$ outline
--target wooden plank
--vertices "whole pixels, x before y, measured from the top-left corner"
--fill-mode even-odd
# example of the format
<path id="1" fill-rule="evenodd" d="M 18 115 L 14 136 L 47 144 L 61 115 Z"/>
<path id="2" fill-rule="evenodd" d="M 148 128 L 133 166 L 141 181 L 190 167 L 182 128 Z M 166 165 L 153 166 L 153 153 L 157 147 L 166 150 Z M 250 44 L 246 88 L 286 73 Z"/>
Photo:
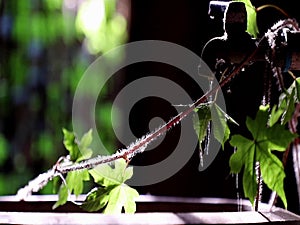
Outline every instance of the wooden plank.
<path id="1" fill-rule="evenodd" d="M 268 220 L 260 214 L 256 212 L 252 211 L 253 212 L 248 212 L 244 211 L 246 212 L 225 212 L 203 213 L 179 213 L 177 214 L 181 219 L 185 221 L 185 224 L 242 224 L 253 223 L 257 224 L 264 223 L 268 222 Z"/>
<path id="2" fill-rule="evenodd" d="M 83 224 L 81 225 L 90 224 L 129 224 L 133 225 L 138 224 L 155 224 L 159 225 L 180 224 L 263 224 L 267 223 L 272 225 L 279 224 L 291 225 L 300 224 L 300 216 L 294 214 L 286 210 L 275 207 L 271 209 L 267 204 L 261 204 L 260 212 L 251 211 L 251 204 L 246 200 L 241 203 L 244 209 L 249 211 L 236 212 L 227 210 L 237 210 L 236 205 L 236 200 L 232 199 L 208 198 L 194 198 L 178 197 L 156 196 L 141 196 L 137 202 L 138 212 L 132 215 L 125 214 L 113 215 L 107 215 L 99 213 L 89 213 L 82 211 L 69 211 L 70 209 L 75 210 L 79 210 L 78 206 L 74 209 L 74 205 L 70 202 L 58 210 L 52 210 L 51 208 L 58 196 L 41 196 L 32 196 L 25 200 L 20 202 L 13 196 L 0 196 L 0 224 L 30 224 L 35 225 L 46 224 Z M 84 196 L 79 196 L 82 202 Z"/>
<path id="3" fill-rule="evenodd" d="M 137 200 L 137 212 L 186 212 L 214 212 L 223 211 L 230 212 L 238 210 L 237 200 L 233 199 L 215 198 L 202 198 L 182 197 L 164 196 L 142 195 Z M 0 211 L 8 211 L 31 212 L 85 212 L 81 208 L 69 201 L 64 205 L 59 207 L 53 211 L 52 207 L 59 197 L 56 195 L 33 195 L 28 197 L 25 201 L 20 201 L 14 196 L 0 196 Z M 241 200 L 239 206 L 244 211 L 251 211 L 252 209 L 251 203 L 247 200 Z M 82 202 L 86 196 L 82 195 L 77 198 L 73 195 L 68 199 L 70 200 Z M 266 204 L 261 204 L 260 209 L 266 208 Z"/>
<path id="4" fill-rule="evenodd" d="M 300 223 L 300 219 L 294 215 L 287 215 L 283 211 L 272 216 L 272 212 L 268 214 L 269 218 L 262 214 L 257 212 L 248 212 L 230 212 L 208 213 L 201 213 L 197 212 L 191 213 L 180 213 L 176 214 L 172 213 L 143 213 L 129 214 L 109 215 L 98 213 L 46 213 L 14 212 L 0 212 L 0 224 L 41 225 L 50 225 L 55 224 L 60 225 L 105 225 L 115 224 L 134 225 L 146 225 L 150 224 L 157 225 L 164 225 L 195 224 L 263 224 L 267 223 L 271 225 L 274 224 L 283 224 L 287 225 L 298 224 Z"/>
<path id="5" fill-rule="evenodd" d="M 297 221 L 299 225 L 300 223 L 300 216 L 286 210 L 279 208 L 275 208 L 275 207 L 269 211 L 263 212 L 261 212 L 262 215 L 266 217 L 269 221 L 286 221 L 284 222 L 291 221 Z"/>
<path id="6" fill-rule="evenodd" d="M 112 215 L 108 215 L 96 213 L 40 213 L 18 212 L 0 212 L 0 224 L 12 224 L 29 225 L 27 224 L 36 225 L 72 225 L 113 225 L 121 224 L 128 225 L 146 225 L 150 224 L 159 225 L 165 224 L 166 225 L 172 225 L 185 224 L 184 221 L 174 214 L 172 213 L 137 213 L 133 215 L 128 214 Z"/>

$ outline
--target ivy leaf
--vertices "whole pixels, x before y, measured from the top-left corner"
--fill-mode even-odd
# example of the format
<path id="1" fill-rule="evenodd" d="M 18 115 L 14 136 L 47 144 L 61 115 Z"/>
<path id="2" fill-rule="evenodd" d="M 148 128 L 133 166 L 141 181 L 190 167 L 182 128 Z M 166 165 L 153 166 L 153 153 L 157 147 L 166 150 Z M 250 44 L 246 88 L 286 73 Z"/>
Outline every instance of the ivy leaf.
<path id="1" fill-rule="evenodd" d="M 122 185 L 118 185 L 110 191 L 109 195 L 109 199 L 106 208 L 104 209 L 104 213 L 111 214 L 121 213 L 123 206 L 126 213 L 133 213 L 137 210 L 136 209 L 135 199 L 139 196 L 138 192 L 134 189 L 125 184 L 120 184 Z"/>
<path id="2" fill-rule="evenodd" d="M 224 149 L 224 145 L 227 140 L 229 139 L 230 135 L 230 131 L 229 127 L 227 123 L 228 120 L 233 123 L 238 124 L 228 115 L 216 104 L 212 104 L 211 108 L 213 129 L 214 136 L 221 144 L 223 149 Z"/>
<path id="3" fill-rule="evenodd" d="M 64 181 L 60 186 L 58 193 L 59 198 L 57 202 L 53 206 L 53 210 L 59 206 L 63 205 L 67 202 L 69 195 L 73 193 L 77 196 L 80 195 L 83 191 L 85 181 L 89 181 L 90 177 L 88 170 L 84 169 L 85 170 L 81 170 L 68 172 L 66 177 Z M 80 141 L 78 141 L 74 133 L 67 130 L 63 128 L 64 138 L 64 144 L 65 148 L 69 151 L 70 159 L 73 162 L 79 162 L 92 156 L 92 151 L 89 147 L 92 141 L 92 130 L 90 130 L 84 134 Z"/>
<path id="4" fill-rule="evenodd" d="M 69 194 L 67 187 L 65 185 L 61 184 L 61 185 L 58 192 L 58 199 L 57 201 L 52 207 L 53 210 L 60 206 L 65 204 L 67 202 Z"/>
<path id="5" fill-rule="evenodd" d="M 84 210 L 89 211 L 97 211 L 103 208 L 107 205 L 109 198 L 109 194 L 110 190 L 107 188 L 108 189 L 102 188 L 94 188 L 91 192 L 87 194 L 87 197 L 83 204 L 81 206 Z"/>
<path id="6" fill-rule="evenodd" d="M 90 175 L 91 174 L 95 181 L 97 183 L 104 186 L 110 186 L 123 184 L 124 182 L 132 177 L 133 173 L 133 168 L 131 167 L 127 167 L 127 162 L 123 159 L 119 159 L 114 162 L 114 167 L 113 167 L 108 164 L 102 164 L 98 166 L 93 169 L 89 170 Z"/>
<path id="7" fill-rule="evenodd" d="M 295 109 L 295 103 L 300 101 L 300 78 L 297 78 L 291 85 L 287 90 L 287 91 L 281 94 L 279 98 L 279 102 L 280 108 L 282 108 L 284 109 L 282 114 L 281 123 L 284 124 L 291 120 L 293 114 Z"/>
<path id="8" fill-rule="evenodd" d="M 85 201 L 82 206 L 85 210 L 90 211 L 96 211 L 103 208 L 103 213 L 112 214 L 121 213 L 123 208 L 124 208 L 125 213 L 134 213 L 136 209 L 135 199 L 139 196 L 138 192 L 134 189 L 125 184 L 125 181 L 131 178 L 133 174 L 133 167 L 127 167 L 127 164 L 124 159 L 116 160 L 113 167 L 107 164 L 100 165 L 93 169 L 89 171 L 95 182 L 102 186 L 96 189 L 88 195 Z"/>
<path id="9" fill-rule="evenodd" d="M 72 162 L 78 162 L 84 159 L 86 159 L 90 158 L 92 154 L 92 150 L 88 148 L 92 141 L 92 130 L 90 130 L 86 133 L 83 136 L 80 141 L 79 141 L 74 133 L 69 131 L 63 128 L 64 140 L 63 142 L 65 147 L 69 152 L 70 157 Z"/>
<path id="10" fill-rule="evenodd" d="M 277 105 L 274 105 L 271 111 L 270 117 L 269 120 L 269 126 L 271 127 L 276 123 L 278 122 L 280 118 L 284 113 L 287 107 L 286 102 L 287 101 L 282 101 L 280 105 L 279 106 L 278 108 Z"/>
<path id="11" fill-rule="evenodd" d="M 197 119 L 195 114 L 193 118 L 193 123 L 194 129 L 198 137 L 198 138 L 200 145 L 200 150 L 202 150 L 202 146 L 201 145 L 207 136 L 208 135 L 207 130 L 209 125 L 212 121 L 213 127 L 213 132 L 214 136 L 221 144 L 223 149 L 224 149 L 224 145 L 227 140 L 229 139 L 230 135 L 230 131 L 229 127 L 227 123 L 228 121 L 237 125 L 239 124 L 227 114 L 215 103 L 211 103 L 209 104 L 202 104 L 195 110 L 197 113 L 198 117 Z"/>
<path id="12" fill-rule="evenodd" d="M 253 139 L 248 139 L 240 135 L 233 135 L 230 144 L 235 147 L 237 147 L 237 151 L 231 157 L 229 162 L 232 173 L 239 173 L 243 167 L 244 168 L 243 181 L 243 185 L 245 196 L 248 197 L 253 205 L 257 188 L 255 168 L 256 161 L 260 163 L 261 174 L 264 182 L 270 189 L 276 192 L 283 202 L 286 208 L 287 204 L 284 188 L 284 184 L 285 172 L 281 161 L 271 152 L 274 150 L 283 151 L 287 148 L 289 144 L 297 135 L 293 134 L 289 131 L 285 129 L 284 125 L 277 124 L 271 127 L 267 127 L 268 121 L 268 112 L 269 106 L 261 106 L 254 120 L 248 117 L 246 121 L 247 127 L 251 133 Z"/>
<path id="13" fill-rule="evenodd" d="M 69 152 L 69 154 L 71 159 L 74 163 L 79 156 L 80 152 L 78 148 L 78 146 L 76 142 L 76 138 L 74 133 L 69 131 L 64 128 L 63 129 L 64 138 L 63 143 L 65 147 Z"/>
<path id="14" fill-rule="evenodd" d="M 197 119 L 196 114 L 194 114 L 193 119 L 193 126 L 196 133 L 198 137 L 199 143 L 199 147 L 201 151 L 202 149 L 202 144 L 205 139 L 207 135 L 207 132 L 208 126 L 211 120 L 211 111 L 209 105 L 205 104 L 201 104 L 196 110 L 195 108 L 195 112 L 197 112 L 198 117 Z"/>
<path id="15" fill-rule="evenodd" d="M 69 194 L 72 193 L 73 193 L 77 196 L 81 194 L 83 191 L 84 185 L 84 181 L 88 181 L 90 177 L 88 172 L 85 168 L 85 170 L 72 171 L 68 173 L 65 182 L 67 183 L 62 183 L 59 190 L 59 197 L 58 201 L 54 204 L 52 208 L 54 209 L 58 207 L 59 206 L 63 205 L 67 202 Z"/>
<path id="16" fill-rule="evenodd" d="M 92 130 L 89 130 L 88 132 L 83 135 L 78 145 L 78 147 L 80 151 L 81 154 L 79 154 L 80 156 L 75 160 L 78 162 L 87 159 L 91 157 L 93 152 L 89 147 L 91 145 L 92 141 Z"/>

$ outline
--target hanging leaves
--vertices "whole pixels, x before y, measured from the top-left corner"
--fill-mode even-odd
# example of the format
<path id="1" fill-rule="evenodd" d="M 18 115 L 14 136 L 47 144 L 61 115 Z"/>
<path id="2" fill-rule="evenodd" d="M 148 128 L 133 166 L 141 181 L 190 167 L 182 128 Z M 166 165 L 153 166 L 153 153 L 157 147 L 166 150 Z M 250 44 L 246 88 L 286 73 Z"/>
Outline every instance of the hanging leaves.
<path id="1" fill-rule="evenodd" d="M 234 120 L 219 107 L 216 103 L 213 102 L 209 104 L 202 104 L 196 109 L 197 115 L 194 115 L 193 122 L 194 129 L 198 137 L 199 142 L 200 150 L 202 150 L 202 144 L 209 134 L 208 135 L 207 129 L 210 123 L 212 122 L 213 128 L 213 134 L 217 141 L 221 143 L 223 149 L 224 149 L 224 145 L 227 140 L 229 139 L 230 135 L 230 131 L 229 127 L 227 123 L 228 121 L 238 125 Z"/>
<path id="2" fill-rule="evenodd" d="M 267 126 L 269 115 L 268 111 L 270 106 L 261 106 L 257 114 L 255 119 L 247 118 L 246 121 L 246 125 L 252 135 L 252 140 L 239 135 L 233 135 L 230 144 L 238 149 L 231 157 L 229 162 L 232 173 L 239 173 L 244 167 L 243 180 L 243 185 L 245 196 L 246 198 L 247 196 L 253 205 L 257 190 L 257 186 L 255 168 L 256 161 L 260 163 L 261 174 L 264 182 L 270 189 L 276 192 L 283 202 L 285 207 L 287 207 L 287 202 L 284 190 L 284 182 L 285 174 L 282 162 L 271 151 L 285 151 L 288 146 L 297 136 L 286 129 L 284 125 L 278 124 L 274 124 L 271 126 Z M 276 114 L 274 110 L 274 114 Z"/>
<path id="3" fill-rule="evenodd" d="M 133 167 L 127 167 L 127 163 L 124 159 L 120 159 L 116 160 L 113 167 L 107 164 L 102 164 L 93 169 L 89 171 L 93 178 L 95 182 L 101 185 L 101 187 L 96 188 L 89 193 L 85 201 L 81 207 L 88 211 L 97 211 L 103 208 L 103 213 L 112 214 L 121 213 L 124 208 L 125 213 L 134 213 L 136 209 L 135 199 L 139 196 L 138 192 L 134 189 L 125 184 L 125 181 L 131 178 L 133 174 Z"/>
<path id="4" fill-rule="evenodd" d="M 236 122 L 227 114 L 215 103 L 211 105 L 212 120 L 214 137 L 221 143 L 223 149 L 224 149 L 224 145 L 227 140 L 229 140 L 230 135 L 230 131 L 229 127 L 227 123 L 228 121 L 238 125 L 238 123 Z"/>
<path id="5" fill-rule="evenodd" d="M 197 108 L 196 107 L 195 112 L 197 112 L 197 116 L 196 114 L 194 114 L 193 119 L 193 123 L 194 129 L 198 137 L 200 151 L 203 151 L 202 144 L 205 140 L 206 136 L 208 135 L 207 132 L 208 127 L 211 120 L 211 113 L 210 108 L 208 104 L 202 104 Z"/>

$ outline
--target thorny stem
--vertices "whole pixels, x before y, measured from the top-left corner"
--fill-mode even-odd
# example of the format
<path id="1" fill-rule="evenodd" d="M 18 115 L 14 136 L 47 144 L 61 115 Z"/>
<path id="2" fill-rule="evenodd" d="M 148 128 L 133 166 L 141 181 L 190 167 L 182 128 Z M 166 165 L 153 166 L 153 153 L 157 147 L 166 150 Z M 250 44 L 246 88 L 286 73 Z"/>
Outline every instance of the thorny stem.
<path id="1" fill-rule="evenodd" d="M 217 85 L 206 93 L 192 104 L 184 111 L 180 113 L 164 125 L 151 133 L 142 138 L 138 140 L 133 144 L 126 148 L 110 156 L 98 156 L 94 158 L 81 162 L 80 163 L 62 167 L 58 166 L 56 170 L 61 173 L 65 173 L 76 170 L 81 169 L 89 169 L 94 167 L 100 164 L 107 163 L 114 161 L 120 158 L 128 159 L 128 157 L 131 158 L 135 153 L 144 148 L 158 137 L 165 133 L 182 121 L 182 120 L 192 112 L 201 104 L 207 101 L 208 97 L 216 93 L 217 91 L 228 83 L 234 78 L 245 65 L 248 62 L 254 57 L 258 50 L 257 48 L 248 56 L 233 70 L 231 74 L 224 79 L 219 85 Z"/>
<path id="2" fill-rule="evenodd" d="M 230 82 L 244 67 L 248 62 L 252 60 L 258 51 L 266 36 L 263 36 L 259 41 L 255 50 L 250 54 L 243 59 L 240 64 L 235 67 L 234 70 L 217 85 L 207 92 L 192 104 L 184 111 L 180 113 L 165 124 L 159 128 L 155 130 L 149 134 L 137 140 L 126 148 L 119 151 L 112 155 L 108 156 L 101 156 L 99 155 L 93 158 L 77 163 L 71 165 L 62 163 L 54 166 L 53 168 L 42 174 L 41 174 L 36 178 L 28 183 L 28 185 L 20 189 L 17 194 L 20 200 L 24 199 L 33 192 L 36 192 L 43 188 L 47 183 L 55 177 L 73 171 L 85 169 L 90 169 L 95 167 L 98 165 L 112 162 L 118 159 L 122 158 L 126 160 L 130 160 L 133 156 L 139 153 L 143 152 L 146 147 L 157 138 L 165 133 L 178 124 L 187 116 L 191 113 L 201 104 L 207 101 L 208 97 L 216 93 L 220 89 Z M 283 27 L 293 22 L 288 21 L 277 27 L 277 29 Z"/>
<path id="3" fill-rule="evenodd" d="M 40 175 L 36 178 L 28 183 L 28 185 L 20 189 L 17 194 L 20 200 L 24 199 L 33 192 L 36 192 L 43 188 L 47 183 L 55 177 L 73 171 L 85 169 L 90 169 L 95 167 L 100 164 L 109 163 L 121 158 L 127 160 L 131 158 L 136 154 L 143 151 L 147 146 L 149 144 L 157 138 L 165 133 L 178 124 L 187 116 L 191 113 L 201 104 L 207 101 L 208 97 L 214 94 L 233 79 L 245 65 L 248 62 L 253 58 L 258 50 L 257 47 L 253 52 L 242 61 L 227 77 L 223 79 L 219 85 L 217 85 L 197 100 L 192 104 L 184 111 L 180 113 L 164 125 L 138 140 L 125 149 L 123 149 L 112 155 L 108 156 L 101 156 L 99 155 L 93 158 L 77 163 L 69 165 L 64 165 L 64 163 L 58 164 L 51 169 L 44 173 Z"/>

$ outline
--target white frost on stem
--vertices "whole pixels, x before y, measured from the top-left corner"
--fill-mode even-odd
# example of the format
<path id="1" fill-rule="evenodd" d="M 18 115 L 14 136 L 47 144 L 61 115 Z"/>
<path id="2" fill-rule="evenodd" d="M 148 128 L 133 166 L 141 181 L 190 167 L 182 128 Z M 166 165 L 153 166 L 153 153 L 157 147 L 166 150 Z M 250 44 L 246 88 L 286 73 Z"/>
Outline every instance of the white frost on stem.
<path id="1" fill-rule="evenodd" d="M 17 198 L 20 200 L 23 200 L 30 195 L 31 195 L 32 192 L 36 192 L 43 188 L 47 183 L 55 177 L 61 175 L 53 168 L 46 172 L 39 175 L 34 179 L 29 182 L 26 186 L 18 190 L 17 194 Z"/>

